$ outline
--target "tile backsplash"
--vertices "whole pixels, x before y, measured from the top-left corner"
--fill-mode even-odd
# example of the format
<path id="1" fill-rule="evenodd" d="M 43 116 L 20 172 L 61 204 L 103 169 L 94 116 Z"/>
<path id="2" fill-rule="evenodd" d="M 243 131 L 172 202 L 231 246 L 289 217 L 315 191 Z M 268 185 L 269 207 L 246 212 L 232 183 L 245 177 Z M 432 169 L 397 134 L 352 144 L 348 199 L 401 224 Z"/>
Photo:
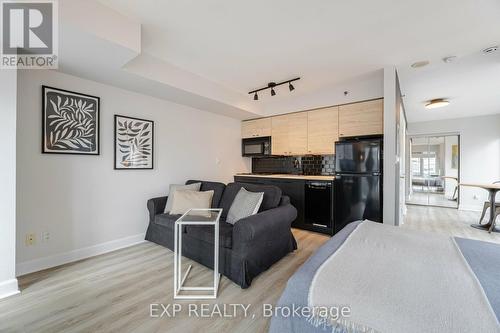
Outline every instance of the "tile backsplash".
<path id="1" fill-rule="evenodd" d="M 334 173 L 335 155 L 307 155 L 305 156 L 297 156 L 254 158 L 252 160 L 252 173 L 285 173 L 311 175 L 333 175 Z"/>
<path id="2" fill-rule="evenodd" d="M 322 171 L 321 171 L 323 175 L 333 175 L 335 171 L 335 155 L 325 155 L 323 156 L 322 165 Z"/>
<path id="3" fill-rule="evenodd" d="M 290 157 L 267 157 L 263 158 L 252 158 L 252 173 L 288 173 L 297 174 L 301 173 L 300 158 Z"/>

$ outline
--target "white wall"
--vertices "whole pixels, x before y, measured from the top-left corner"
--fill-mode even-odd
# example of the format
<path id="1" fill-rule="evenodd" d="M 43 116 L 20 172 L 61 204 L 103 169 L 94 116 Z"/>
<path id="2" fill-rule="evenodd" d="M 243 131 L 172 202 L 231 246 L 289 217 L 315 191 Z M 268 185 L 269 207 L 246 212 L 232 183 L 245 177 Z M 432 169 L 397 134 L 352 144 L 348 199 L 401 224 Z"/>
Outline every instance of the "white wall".
<path id="1" fill-rule="evenodd" d="M 396 69 L 393 67 L 384 68 L 384 150 L 383 173 L 383 188 L 384 192 L 383 205 L 383 224 L 400 225 L 399 220 L 401 215 L 400 210 L 400 197 L 399 193 L 400 189 L 400 167 L 399 158 L 400 150 L 398 144 L 400 134 L 398 126 L 402 110 L 402 103 L 401 96 Z"/>
<path id="2" fill-rule="evenodd" d="M 17 281 L 15 277 L 16 223 L 16 184 L 15 182 L 16 176 L 16 88 L 17 74 L 15 70 L 0 70 L 0 149 L 1 153 L 0 174 L 0 281 L 0 298 L 6 297 L 18 292 L 18 288 Z"/>
<path id="3" fill-rule="evenodd" d="M 17 161 L 18 165 L 17 184 L 17 242 L 17 270 L 19 274 L 134 243 L 143 239 L 148 219 L 146 204 L 147 199 L 166 194 L 170 183 L 182 183 L 191 178 L 230 182 L 234 173 L 249 171 L 249 159 L 241 158 L 241 145 L 240 122 L 234 119 L 190 108 L 158 99 L 56 72 L 39 70 L 20 73 L 18 87 L 20 92 L 18 106 Z M 41 84 L 101 97 L 101 156 L 93 156 L 41 154 Z M 113 117 L 116 113 L 155 120 L 155 170 L 113 170 Z M 26 233 L 36 233 L 36 245 L 26 246 L 24 241 Z M 40 233 L 50 231 L 50 241 L 41 242 Z"/>
<path id="4" fill-rule="evenodd" d="M 500 114 L 498 115 L 465 118 L 446 120 L 412 123 L 408 124 L 408 130 L 410 135 L 460 133 L 460 181 L 464 183 L 490 183 L 500 179 Z M 476 210 L 480 210 L 484 201 L 487 200 L 487 192 L 481 189 L 466 187 L 460 187 L 460 209 Z"/>

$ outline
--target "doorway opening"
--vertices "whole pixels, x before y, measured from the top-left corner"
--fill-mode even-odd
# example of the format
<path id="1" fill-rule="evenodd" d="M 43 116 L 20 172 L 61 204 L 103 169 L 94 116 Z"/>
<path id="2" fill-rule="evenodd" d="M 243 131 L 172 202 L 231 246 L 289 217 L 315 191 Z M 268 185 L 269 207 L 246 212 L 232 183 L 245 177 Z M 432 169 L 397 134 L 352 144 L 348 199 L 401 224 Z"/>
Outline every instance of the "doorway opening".
<path id="1" fill-rule="evenodd" d="M 458 208 L 459 202 L 459 189 L 458 189 L 460 170 L 460 135 L 429 135 L 427 136 L 409 137 L 409 185 L 407 189 L 407 197 L 406 202 L 409 204 L 444 207 L 454 208 Z"/>

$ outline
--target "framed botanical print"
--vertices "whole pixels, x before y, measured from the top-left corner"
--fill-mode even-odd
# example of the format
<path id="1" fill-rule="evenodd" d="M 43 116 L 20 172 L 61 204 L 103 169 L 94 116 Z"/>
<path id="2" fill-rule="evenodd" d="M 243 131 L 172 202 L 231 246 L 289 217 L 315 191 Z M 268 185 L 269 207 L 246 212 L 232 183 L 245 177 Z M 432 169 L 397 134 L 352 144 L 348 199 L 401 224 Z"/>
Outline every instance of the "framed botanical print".
<path id="1" fill-rule="evenodd" d="M 115 115 L 114 120 L 114 139 L 115 143 L 114 166 L 115 169 L 153 169 L 154 139 L 154 122 L 149 120 L 142 119 L 119 115 Z"/>
<path id="2" fill-rule="evenodd" d="M 46 86 L 42 86 L 42 153 L 65 154 L 99 155 L 99 147 L 100 101 L 99 97 L 87 95 L 75 92 L 50 87 Z"/>

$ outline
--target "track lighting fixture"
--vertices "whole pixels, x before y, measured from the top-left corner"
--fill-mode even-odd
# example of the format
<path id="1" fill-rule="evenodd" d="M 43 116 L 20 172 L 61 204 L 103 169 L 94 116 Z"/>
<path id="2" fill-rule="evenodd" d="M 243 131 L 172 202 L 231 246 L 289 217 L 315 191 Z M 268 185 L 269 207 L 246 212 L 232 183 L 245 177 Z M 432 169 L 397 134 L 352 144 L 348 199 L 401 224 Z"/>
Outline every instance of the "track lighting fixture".
<path id="1" fill-rule="evenodd" d="M 275 87 L 285 84 L 288 84 L 288 87 L 290 92 L 294 90 L 295 88 L 292 84 L 293 80 L 294 81 L 300 80 L 300 77 L 298 77 L 293 79 L 284 81 L 278 83 L 274 82 L 269 82 L 266 87 L 260 88 L 249 92 L 249 94 L 254 94 L 254 100 L 258 100 L 258 95 L 257 93 L 264 90 L 268 89 L 272 90 L 270 92 L 271 96 L 275 96 L 276 94 Z"/>

